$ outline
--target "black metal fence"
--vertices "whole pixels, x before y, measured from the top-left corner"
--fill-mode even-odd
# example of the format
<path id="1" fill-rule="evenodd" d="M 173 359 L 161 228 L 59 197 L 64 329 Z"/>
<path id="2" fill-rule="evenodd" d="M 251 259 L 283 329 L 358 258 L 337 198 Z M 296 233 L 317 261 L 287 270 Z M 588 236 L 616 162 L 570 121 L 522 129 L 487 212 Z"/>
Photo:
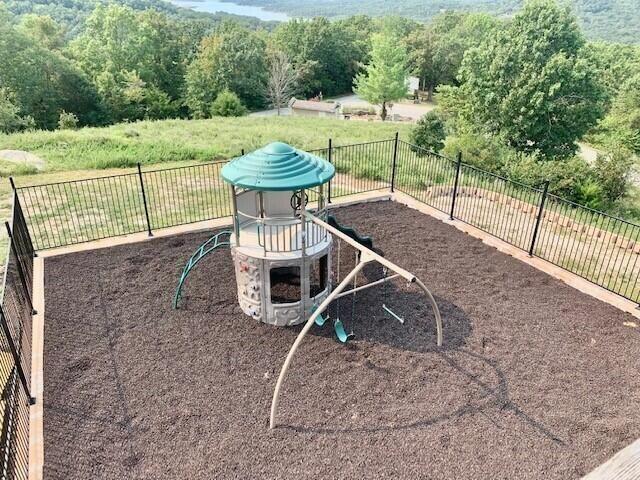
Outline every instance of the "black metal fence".
<path id="1" fill-rule="evenodd" d="M 336 166 L 337 173 L 329 185 L 329 195 L 333 198 L 377 190 L 400 191 L 457 219 L 472 225 L 534 255 L 549 261 L 636 302 L 640 300 L 638 255 L 640 251 L 640 226 L 572 203 L 547 193 L 548 185 L 534 186 L 524 185 L 464 163 L 462 158 L 450 159 L 399 140 L 399 138 L 337 147 L 329 140 L 326 147 L 312 152 L 328 160 Z M 50 184 L 21 187 L 17 190 L 36 249 L 51 248 L 120 235 L 141 232 L 229 216 L 231 212 L 230 192 L 221 180 L 220 170 L 224 162 L 212 162 L 192 166 L 144 171 L 140 168 L 127 174 Z"/>
<path id="2" fill-rule="evenodd" d="M 2 297 L 2 304 L 0 308 L 0 376 L 2 391 L 0 399 L 0 478 L 27 480 L 28 476 L 29 454 L 29 428 L 30 406 L 33 402 L 31 395 L 32 329 L 33 299 L 33 260 L 35 253 L 17 193 L 14 191 L 11 221 L 6 223 L 8 238 L 8 253 L 4 273 Z"/>
<path id="3" fill-rule="evenodd" d="M 450 218 L 463 221 L 505 241 L 533 256 L 537 256 L 580 276 L 608 290 L 636 302 L 640 302 L 640 288 L 638 281 L 640 274 L 640 226 L 569 201 L 548 193 L 549 184 L 534 187 L 507 179 L 464 163 L 460 157 L 452 160 L 401 141 L 399 142 L 395 188 L 436 209 L 448 214 Z"/>

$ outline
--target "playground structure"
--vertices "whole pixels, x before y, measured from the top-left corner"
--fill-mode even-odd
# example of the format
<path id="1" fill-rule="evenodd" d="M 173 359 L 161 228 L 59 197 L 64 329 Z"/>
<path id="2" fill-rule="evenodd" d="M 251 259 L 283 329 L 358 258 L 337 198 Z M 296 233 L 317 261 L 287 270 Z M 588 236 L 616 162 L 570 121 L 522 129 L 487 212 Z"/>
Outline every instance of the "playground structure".
<path id="1" fill-rule="evenodd" d="M 277 142 L 235 159 L 224 166 L 221 173 L 224 180 L 230 185 L 233 208 L 233 232 L 219 232 L 199 247 L 184 267 L 174 298 L 174 308 L 178 307 L 184 283 L 189 273 L 202 258 L 219 248 L 230 246 L 235 268 L 238 302 L 243 312 L 254 319 L 275 326 L 292 326 L 306 322 L 288 353 L 277 380 L 271 405 L 270 428 L 276 427 L 278 405 L 281 389 L 292 359 L 305 336 L 314 324 L 322 327 L 328 319 L 323 315 L 332 302 L 349 295 L 355 303 L 356 292 L 401 278 L 419 287 L 427 297 L 435 315 L 438 347 L 442 345 L 442 321 L 436 301 L 423 282 L 410 272 L 396 265 L 374 251 L 372 238 L 359 235 L 353 228 L 341 225 L 328 213 L 324 192 L 325 186 L 335 174 L 335 167 L 325 160 Z M 340 263 L 341 241 L 357 249 L 355 267 L 340 280 Z M 357 278 L 364 266 L 375 261 L 382 266 L 385 277 L 357 287 Z M 332 286 L 331 258 L 334 235 L 338 242 L 338 286 Z M 346 332 L 338 310 L 333 326 L 338 340 L 345 344 L 354 334 Z M 405 320 L 383 303 L 382 308 L 388 315 L 404 324 Z"/>

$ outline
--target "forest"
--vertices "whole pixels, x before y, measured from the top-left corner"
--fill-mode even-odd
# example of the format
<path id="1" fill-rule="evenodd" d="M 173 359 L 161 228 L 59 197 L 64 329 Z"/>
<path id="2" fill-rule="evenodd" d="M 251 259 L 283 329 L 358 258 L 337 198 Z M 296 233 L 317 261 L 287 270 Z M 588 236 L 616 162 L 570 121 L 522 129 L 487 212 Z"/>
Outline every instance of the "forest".
<path id="1" fill-rule="evenodd" d="M 0 5 L 0 129 L 6 133 L 30 130 L 53 130 L 172 118 L 193 119 L 245 115 L 248 111 L 283 106 L 290 97 L 308 98 L 322 94 L 325 98 L 354 91 L 382 108 L 406 95 L 405 79 L 410 74 L 419 77 L 421 88 L 436 100 L 438 108 L 418 123 L 411 138 L 415 144 L 453 156 L 460 150 L 467 161 L 498 174 L 533 185 L 550 180 L 552 192 L 589 206 L 636 217 L 636 203 L 629 200 L 632 174 L 640 147 L 640 46 L 587 40 L 575 11 L 554 0 L 529 0 L 515 15 L 506 17 L 474 12 L 443 12 L 424 23 L 400 17 L 351 16 L 332 21 L 322 17 L 276 24 L 190 12 L 157 0 L 124 0 L 113 2 L 67 0 L 42 4 L 15 0 Z M 576 154 L 578 141 L 586 140 L 603 151 L 591 164 Z"/>
<path id="2" fill-rule="evenodd" d="M 483 12 L 502 17 L 513 16 L 522 6 L 522 0 L 441 0 L 435 1 L 413 0 L 396 0 L 392 2 L 385 0 L 342 0 L 338 2 L 331 0 L 240 0 L 235 3 L 261 6 L 273 10 L 285 12 L 291 16 L 300 16 L 304 17 L 323 16 L 334 18 L 340 18 L 345 16 L 363 14 L 374 16 L 382 16 L 392 14 L 423 21 L 427 21 L 445 11 L 458 11 Z M 587 38 L 627 43 L 640 43 L 640 11 L 636 0 L 570 0 L 569 3 L 572 7 Z"/>

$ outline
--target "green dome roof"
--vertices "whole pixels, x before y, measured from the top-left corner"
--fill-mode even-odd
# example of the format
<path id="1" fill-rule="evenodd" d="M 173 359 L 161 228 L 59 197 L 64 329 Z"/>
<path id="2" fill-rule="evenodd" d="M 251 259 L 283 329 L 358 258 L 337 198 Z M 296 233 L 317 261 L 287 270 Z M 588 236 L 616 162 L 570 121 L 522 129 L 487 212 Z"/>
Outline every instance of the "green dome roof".
<path id="1" fill-rule="evenodd" d="M 275 142 L 253 152 L 234 159 L 223 167 L 221 173 L 224 180 L 234 185 L 255 190 L 272 191 L 286 191 L 312 187 L 328 182 L 335 174 L 334 166 L 322 158 L 294 148 L 284 143 Z"/>

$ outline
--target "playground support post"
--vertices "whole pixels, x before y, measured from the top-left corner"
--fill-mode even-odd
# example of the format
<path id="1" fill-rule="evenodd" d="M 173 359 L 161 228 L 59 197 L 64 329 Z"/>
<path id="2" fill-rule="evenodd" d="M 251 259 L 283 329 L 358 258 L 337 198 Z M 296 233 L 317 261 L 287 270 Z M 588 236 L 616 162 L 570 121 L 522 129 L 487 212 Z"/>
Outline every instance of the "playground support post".
<path id="1" fill-rule="evenodd" d="M 529 256 L 533 258 L 534 254 L 535 246 L 539 231 L 544 211 L 549 185 L 550 181 L 546 181 L 544 185 L 541 199 L 532 238 L 531 244 L 529 250 Z"/>
<path id="2" fill-rule="evenodd" d="M 153 236 L 151 226 L 146 196 L 144 183 L 141 169 L 141 165 L 139 162 L 137 165 L 138 173 L 141 189 L 146 220 L 148 233 L 149 236 Z"/>
<path id="3" fill-rule="evenodd" d="M 320 305 L 312 314 L 297 337 L 286 358 L 278 378 L 275 388 L 271 406 L 270 419 L 270 429 L 275 428 L 277 412 L 281 387 L 291 362 L 297 350 L 303 339 L 315 322 L 316 318 L 322 313 L 339 293 L 348 285 L 364 266 L 370 260 L 361 258 L 359 263 L 356 266 L 342 281 Z"/>
<path id="4" fill-rule="evenodd" d="M 462 163 L 462 153 L 461 151 L 457 153 L 456 166 L 456 171 L 452 199 L 450 214 L 449 219 L 454 221 L 455 206 L 458 189 L 459 183 L 460 174 Z"/>
<path id="5" fill-rule="evenodd" d="M 394 147 L 392 161 L 391 178 L 391 182 L 390 190 L 393 194 L 395 187 L 396 171 L 399 140 L 399 133 L 396 131 L 394 141 Z"/>

